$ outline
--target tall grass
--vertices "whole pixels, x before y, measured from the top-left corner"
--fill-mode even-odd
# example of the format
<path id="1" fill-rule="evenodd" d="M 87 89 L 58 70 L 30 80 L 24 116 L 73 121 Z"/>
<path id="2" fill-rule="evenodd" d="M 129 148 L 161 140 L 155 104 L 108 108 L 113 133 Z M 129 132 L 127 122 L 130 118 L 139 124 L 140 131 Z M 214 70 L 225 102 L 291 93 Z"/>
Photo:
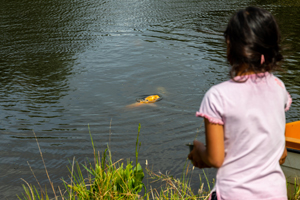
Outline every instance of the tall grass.
<path id="1" fill-rule="evenodd" d="M 189 166 L 186 167 L 186 170 L 181 179 L 174 178 L 168 174 L 156 173 L 146 167 L 146 172 L 152 182 L 147 188 L 143 182 L 145 172 L 138 161 L 138 157 L 141 144 L 139 141 L 140 131 L 141 126 L 139 123 L 135 151 L 135 164 L 128 159 L 126 165 L 121 159 L 113 163 L 111 152 L 108 145 L 102 154 L 96 151 L 91 133 L 89 129 L 93 152 L 93 162 L 88 162 L 85 164 L 81 164 L 73 159 L 68 168 L 70 175 L 70 181 L 62 180 L 64 188 L 58 187 L 58 192 L 55 191 L 46 167 L 42 152 L 36 138 L 39 149 L 41 158 L 43 162 L 47 176 L 49 180 L 52 194 L 47 193 L 47 189 L 42 187 L 37 180 L 38 187 L 34 186 L 23 180 L 26 183 L 22 185 L 24 189 L 24 193 L 17 197 L 21 200 L 48 200 L 52 199 L 72 200 L 107 199 L 207 199 L 207 192 L 203 192 L 203 183 L 197 194 L 194 194 L 190 186 L 189 178 L 186 177 L 189 173 Z M 164 184 L 159 188 L 152 188 L 153 181 L 160 181 Z M 86 173 L 89 175 L 84 176 Z"/>
<path id="2" fill-rule="evenodd" d="M 68 168 L 70 175 L 70 181 L 62 180 L 63 188 L 57 187 L 59 191 L 55 191 L 46 167 L 40 147 L 36 138 L 40 153 L 51 188 L 50 192 L 47 192 L 47 187 L 43 188 L 37 180 L 38 188 L 22 179 L 26 183 L 22 185 L 24 190 L 23 194 L 17 197 L 21 200 L 96 200 L 107 199 L 111 200 L 126 199 L 152 199 L 156 200 L 175 199 L 191 199 L 204 200 L 208 199 L 210 190 L 212 189 L 203 169 L 204 179 L 199 175 L 200 187 L 197 191 L 192 190 L 190 183 L 195 168 L 190 166 L 190 162 L 186 159 L 181 178 L 175 178 L 168 173 L 164 174 L 160 172 L 156 173 L 149 169 L 146 161 L 145 173 L 148 175 L 147 186 L 142 182 L 145 176 L 143 169 L 138 161 L 138 157 L 141 144 L 139 140 L 141 126 L 139 123 L 135 151 L 135 164 L 128 159 L 125 165 L 123 159 L 114 162 L 108 145 L 103 153 L 96 152 L 91 132 L 89 129 L 93 152 L 93 162 L 88 161 L 84 164 L 78 163 L 75 159 L 69 164 Z M 288 200 L 300 199 L 300 188 L 298 183 L 298 179 L 295 178 L 295 186 Z M 204 182 L 207 182 L 207 191 L 204 190 Z M 160 186 L 155 189 L 153 185 L 157 186 L 159 182 Z"/>
<path id="3" fill-rule="evenodd" d="M 290 182 L 286 181 L 287 186 L 287 190 L 289 198 L 289 200 L 300 200 L 300 186 L 299 177 L 295 177 L 294 179 L 294 183 L 288 183 Z"/>
<path id="4" fill-rule="evenodd" d="M 157 189 L 152 188 L 151 184 L 150 187 L 150 192 L 147 193 L 147 199 L 153 199 L 157 200 L 166 199 L 191 199 L 204 200 L 208 199 L 209 195 L 209 191 L 206 191 L 202 188 L 204 188 L 204 183 L 202 183 L 202 180 L 200 175 L 199 174 L 200 183 L 201 187 L 195 193 L 192 189 L 190 185 L 190 181 L 193 174 L 194 168 L 190 168 L 188 165 L 183 175 L 186 178 L 175 178 L 168 173 L 164 174 L 160 172 L 156 173 L 153 172 L 153 171 L 146 168 L 146 170 L 152 180 L 158 181 L 162 183 L 163 183 L 161 187 Z M 208 183 L 207 181 L 208 187 L 210 187 L 209 181 Z"/>
<path id="5" fill-rule="evenodd" d="M 128 160 L 126 165 L 119 161 L 113 162 L 110 150 L 108 145 L 103 154 L 101 154 L 95 150 L 93 139 L 90 131 L 89 130 L 93 151 L 94 159 L 94 163 L 90 162 L 84 165 L 79 163 L 74 160 L 73 161 L 68 168 L 70 173 L 70 183 L 62 179 L 65 188 L 63 190 L 59 189 L 58 195 L 56 191 L 55 191 L 46 167 L 41 149 L 38 144 L 41 157 L 43 161 L 45 168 L 53 193 L 53 199 L 108 199 L 137 199 L 141 198 L 139 194 L 143 188 L 146 190 L 146 188 L 142 181 L 144 177 L 144 173 L 142 168 L 138 161 L 138 156 L 140 143 L 139 142 L 140 125 L 139 123 L 136 145 L 136 164 L 134 165 L 132 161 Z M 26 185 L 23 185 L 24 191 L 22 197 L 18 196 L 19 199 L 32 200 L 51 199 L 45 190 L 41 187 L 39 183 L 40 191 L 37 190 L 36 187 L 29 184 L 24 180 Z M 83 171 L 87 172 L 87 176 L 83 176 Z"/>

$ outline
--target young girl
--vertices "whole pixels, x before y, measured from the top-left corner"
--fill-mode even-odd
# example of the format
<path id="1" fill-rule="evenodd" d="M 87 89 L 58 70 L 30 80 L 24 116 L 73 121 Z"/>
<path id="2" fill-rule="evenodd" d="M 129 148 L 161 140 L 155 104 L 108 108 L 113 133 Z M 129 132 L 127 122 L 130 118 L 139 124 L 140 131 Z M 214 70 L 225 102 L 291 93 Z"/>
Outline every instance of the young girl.
<path id="1" fill-rule="evenodd" d="M 227 200 L 287 200 L 286 180 L 279 163 L 283 163 L 286 156 L 284 131 L 285 133 L 285 112 L 289 109 L 292 100 L 281 80 L 273 75 L 272 71 L 276 70 L 278 64 L 283 58 L 279 51 L 280 33 L 274 17 L 266 10 L 254 7 L 249 7 L 244 10 L 238 11 L 230 20 L 224 34 L 227 45 L 227 58 L 231 66 L 230 74 L 231 79 L 210 88 L 205 95 L 196 116 L 205 118 L 206 146 L 198 141 L 194 141 L 194 149 L 187 157 L 192 160 L 194 165 L 199 168 L 212 167 L 218 168 L 215 185 L 210 199 Z"/>

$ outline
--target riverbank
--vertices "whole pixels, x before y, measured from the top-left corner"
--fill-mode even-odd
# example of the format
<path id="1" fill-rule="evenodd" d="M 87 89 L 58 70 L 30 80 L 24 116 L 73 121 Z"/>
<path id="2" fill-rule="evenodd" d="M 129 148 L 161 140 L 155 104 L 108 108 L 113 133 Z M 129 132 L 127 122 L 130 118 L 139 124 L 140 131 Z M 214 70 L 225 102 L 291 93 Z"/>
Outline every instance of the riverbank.
<path id="1" fill-rule="evenodd" d="M 70 175 L 70 181 L 62 180 L 64 187 L 54 186 L 49 175 L 44 161 L 43 154 L 40 148 L 37 138 L 36 139 L 50 185 L 50 189 L 47 193 L 47 189 L 41 186 L 37 180 L 37 186 L 30 184 L 25 180 L 23 185 L 24 193 L 17 198 L 24 200 L 69 199 L 157 199 L 194 199 L 203 200 L 208 199 L 209 192 L 213 183 L 209 183 L 208 179 L 204 172 L 204 177 L 199 176 L 200 182 L 200 188 L 195 192 L 191 189 L 190 179 L 193 174 L 194 167 L 190 166 L 190 162 L 186 159 L 181 178 L 175 178 L 169 174 L 164 174 L 160 172 L 156 173 L 149 169 L 147 161 L 144 170 L 138 160 L 138 156 L 141 143 L 139 142 L 140 126 L 139 124 L 135 150 L 135 163 L 128 159 L 126 163 L 122 159 L 114 162 L 112 158 L 111 152 L 108 145 L 103 154 L 96 152 L 91 132 L 90 135 L 93 151 L 93 161 L 88 161 L 84 164 L 79 164 L 74 158 L 68 168 Z M 205 190 L 205 183 L 208 190 Z"/>
<path id="2" fill-rule="evenodd" d="M 68 167 L 70 173 L 69 180 L 61 179 L 63 187 L 55 186 L 52 182 L 43 158 L 43 154 L 40 148 L 37 138 L 35 136 L 39 149 L 40 153 L 50 185 L 49 191 L 45 188 L 37 181 L 37 186 L 30 184 L 25 180 L 23 185 L 24 193 L 17 197 L 21 200 L 46 200 L 53 199 L 57 200 L 98 199 L 162 199 L 188 199 L 207 200 L 209 196 L 209 191 L 211 190 L 214 183 L 209 181 L 204 172 L 204 177 L 199 176 L 200 182 L 200 186 L 197 191 L 193 190 L 190 183 L 191 178 L 193 175 L 194 169 L 186 159 L 181 178 L 175 178 L 168 173 L 164 174 L 160 172 L 156 173 L 149 168 L 146 159 L 146 166 L 144 170 L 138 160 L 138 157 L 141 144 L 139 141 L 140 127 L 139 123 L 135 149 L 135 162 L 128 160 L 125 163 L 123 159 L 114 162 L 108 144 L 103 153 L 96 152 L 92 136 L 89 130 L 93 152 L 93 161 L 88 161 L 84 164 L 79 164 L 74 158 Z M 300 189 L 298 185 L 298 179 L 296 176 L 294 185 L 287 183 L 289 196 L 289 200 L 300 199 Z"/>

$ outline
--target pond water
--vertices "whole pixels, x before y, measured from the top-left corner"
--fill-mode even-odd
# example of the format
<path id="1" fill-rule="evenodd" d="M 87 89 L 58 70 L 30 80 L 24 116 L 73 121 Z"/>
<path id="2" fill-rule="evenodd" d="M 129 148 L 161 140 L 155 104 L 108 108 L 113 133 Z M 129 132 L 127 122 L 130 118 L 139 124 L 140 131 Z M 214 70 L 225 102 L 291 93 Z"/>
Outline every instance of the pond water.
<path id="1" fill-rule="evenodd" d="M 287 115 L 287 122 L 299 120 L 300 74 L 299 68 L 300 54 L 300 28 L 299 3 L 283 4 L 273 0 L 264 1 L 228 0 L 209 1 L 203 0 L 184 1 L 180 0 L 110 0 L 86 1 L 82 0 L 70 1 L 61 0 L 37 1 L 29 1 L 3 0 L 0 7 L 0 75 L 0 195 L 0 199 L 16 199 L 16 194 L 23 193 L 21 177 L 32 184 L 37 185 L 28 165 L 28 161 L 42 186 L 48 183 L 33 131 L 37 136 L 51 180 L 58 186 L 61 182 L 61 177 L 67 179 L 69 174 L 67 166 L 74 156 L 80 163 L 93 156 L 89 134 L 88 123 L 97 149 L 103 152 L 108 142 L 114 159 L 127 158 L 134 158 L 138 124 L 141 124 L 140 140 L 141 144 L 139 161 L 144 167 L 146 158 L 153 171 L 169 172 L 176 176 L 181 175 L 189 149 L 184 145 L 196 138 L 204 142 L 203 120 L 194 116 L 205 92 L 214 84 L 227 80 L 229 67 L 226 61 L 223 34 L 227 21 L 235 10 L 251 5 L 260 6 L 272 12 L 277 19 L 281 29 L 283 38 L 285 60 L 282 72 L 276 73 L 284 82 L 293 99 L 293 104 Z M 138 106 L 133 105 L 138 97 L 150 94 L 160 94 L 164 98 L 155 104 Z M 216 170 L 210 169 L 205 171 L 212 181 Z M 196 189 L 199 183 L 197 174 L 192 182 Z M 203 173 L 200 169 L 195 173 Z"/>

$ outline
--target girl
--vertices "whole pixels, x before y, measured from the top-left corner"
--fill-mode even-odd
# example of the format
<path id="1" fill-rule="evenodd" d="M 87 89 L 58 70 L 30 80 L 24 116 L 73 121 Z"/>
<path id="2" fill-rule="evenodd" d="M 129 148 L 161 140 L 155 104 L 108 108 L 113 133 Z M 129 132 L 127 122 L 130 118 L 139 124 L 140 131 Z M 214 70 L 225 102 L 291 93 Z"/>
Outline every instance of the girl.
<path id="1" fill-rule="evenodd" d="M 271 73 L 278 68 L 278 62 L 283 59 L 279 48 L 280 36 L 278 26 L 273 16 L 263 8 L 249 7 L 237 12 L 230 20 L 224 34 L 227 45 L 227 58 L 231 66 L 230 74 L 231 79 L 210 88 L 205 95 L 196 116 L 205 118 L 206 146 L 198 141 L 194 141 L 194 149 L 187 157 L 192 160 L 194 165 L 199 168 L 212 167 L 218 168 L 215 186 L 210 199 L 227 200 L 287 200 L 286 180 L 278 162 L 284 162 L 286 155 L 284 134 L 285 130 L 285 112 L 289 109 L 292 100 L 285 88 L 283 82 Z"/>

